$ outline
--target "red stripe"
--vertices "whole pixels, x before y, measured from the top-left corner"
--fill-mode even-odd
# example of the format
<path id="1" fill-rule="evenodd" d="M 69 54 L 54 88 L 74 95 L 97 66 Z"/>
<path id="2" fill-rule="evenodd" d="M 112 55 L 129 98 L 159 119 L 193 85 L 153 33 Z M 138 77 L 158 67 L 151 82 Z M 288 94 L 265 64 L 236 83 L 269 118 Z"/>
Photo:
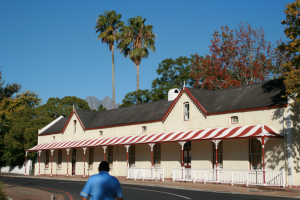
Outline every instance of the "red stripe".
<path id="1" fill-rule="evenodd" d="M 224 128 L 218 132 L 214 137 L 215 138 L 222 134 L 224 131 L 228 129 L 229 128 Z"/>
<path id="2" fill-rule="evenodd" d="M 125 137 L 121 137 L 114 142 L 116 143 Z"/>
<path id="3" fill-rule="evenodd" d="M 264 129 L 269 133 L 273 135 L 277 135 L 271 128 L 265 125 L 264 124 Z"/>
<path id="4" fill-rule="evenodd" d="M 185 140 L 185 138 L 193 131 L 190 131 L 185 134 L 184 135 L 180 140 Z"/>
<path id="5" fill-rule="evenodd" d="M 205 130 L 201 130 L 197 132 L 189 139 L 193 139 L 203 132 Z"/>
<path id="6" fill-rule="evenodd" d="M 174 140 L 178 138 L 183 132 L 178 132 L 180 133 L 175 134 L 173 138 L 169 139 L 171 140 Z"/>
<path id="7" fill-rule="evenodd" d="M 237 133 L 235 132 L 241 128 L 242 127 L 237 127 L 233 129 L 224 137 L 230 137 L 234 134 Z"/>
<path id="8" fill-rule="evenodd" d="M 160 140 L 163 141 L 167 139 L 167 138 L 173 134 L 175 133 L 170 133 L 168 134 L 165 136 L 163 136 L 165 137 Z"/>
<path id="9" fill-rule="evenodd" d="M 147 136 L 148 135 L 145 135 L 141 137 L 134 143 L 137 143 L 143 139 L 143 138 Z"/>
<path id="10" fill-rule="evenodd" d="M 258 135 L 262 133 L 262 127 L 261 127 L 253 134 L 251 135 L 254 136 Z"/>
<path id="11" fill-rule="evenodd" d="M 256 126 L 250 126 L 245 129 L 243 130 L 245 131 L 243 131 L 238 135 L 235 137 L 241 137 L 247 134 L 250 130 L 254 128 Z"/>
<path id="12" fill-rule="evenodd" d="M 202 137 L 200 138 L 205 138 L 209 136 L 213 131 L 217 130 L 218 129 L 213 129 L 209 131 Z"/>

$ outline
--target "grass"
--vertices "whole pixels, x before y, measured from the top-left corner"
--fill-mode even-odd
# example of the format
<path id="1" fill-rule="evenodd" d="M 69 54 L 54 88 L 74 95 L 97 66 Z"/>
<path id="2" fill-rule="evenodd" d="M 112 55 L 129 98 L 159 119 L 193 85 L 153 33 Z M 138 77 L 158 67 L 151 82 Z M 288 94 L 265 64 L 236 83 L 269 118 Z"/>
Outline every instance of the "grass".
<path id="1" fill-rule="evenodd" d="M 0 200 L 5 200 L 4 186 L 3 182 L 1 180 L 0 182 Z"/>

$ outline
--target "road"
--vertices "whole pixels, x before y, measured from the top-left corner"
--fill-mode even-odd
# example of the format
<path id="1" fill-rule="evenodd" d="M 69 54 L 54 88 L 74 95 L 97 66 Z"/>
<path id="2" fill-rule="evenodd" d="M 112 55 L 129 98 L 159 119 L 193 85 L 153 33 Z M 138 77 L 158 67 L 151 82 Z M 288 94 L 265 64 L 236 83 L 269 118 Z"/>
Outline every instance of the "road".
<path id="1" fill-rule="evenodd" d="M 174 189 L 170 188 L 154 187 L 125 184 L 122 184 L 123 195 L 125 200 L 162 200 L 186 200 L 190 199 L 197 200 L 201 199 L 210 200 L 220 199 L 225 200 L 248 200 L 252 199 L 259 200 L 265 200 L 270 199 L 274 200 L 279 199 L 286 199 L 288 198 L 283 198 L 271 196 L 263 196 L 245 195 L 239 194 L 221 193 L 209 192 L 186 190 Z M 74 200 L 80 200 L 80 196 L 79 194 L 86 182 L 76 181 L 54 180 L 45 179 L 23 178 L 13 177 L 9 177 L 1 176 L 0 178 L 4 183 L 17 184 L 32 187 L 44 187 L 67 192 L 72 196 Z"/>

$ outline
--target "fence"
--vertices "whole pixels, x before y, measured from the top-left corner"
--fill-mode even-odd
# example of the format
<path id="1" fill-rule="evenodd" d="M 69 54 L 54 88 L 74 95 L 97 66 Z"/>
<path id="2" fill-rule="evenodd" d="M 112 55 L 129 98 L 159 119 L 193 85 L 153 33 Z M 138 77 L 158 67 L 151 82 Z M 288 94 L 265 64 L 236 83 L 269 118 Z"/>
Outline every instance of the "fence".
<path id="1" fill-rule="evenodd" d="M 131 179 L 138 180 L 136 179 L 146 180 L 144 179 L 153 180 L 159 180 L 164 181 L 164 167 L 158 168 L 146 168 L 142 167 L 144 168 L 127 168 L 127 179 Z"/>
<path id="2" fill-rule="evenodd" d="M 279 171 L 257 170 L 237 170 L 215 169 L 203 169 L 179 168 L 173 168 L 173 181 L 183 181 L 202 182 L 204 183 L 209 182 L 228 183 L 232 185 L 235 184 L 256 185 L 267 186 L 280 186 L 285 187 L 285 175 L 284 170 Z"/>

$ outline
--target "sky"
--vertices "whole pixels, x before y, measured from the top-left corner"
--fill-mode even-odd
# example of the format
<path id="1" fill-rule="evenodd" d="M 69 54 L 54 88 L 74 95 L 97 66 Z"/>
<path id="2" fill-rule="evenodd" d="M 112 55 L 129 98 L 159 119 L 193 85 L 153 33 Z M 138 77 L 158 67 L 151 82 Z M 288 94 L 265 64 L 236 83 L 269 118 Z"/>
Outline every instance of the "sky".
<path id="1" fill-rule="evenodd" d="M 284 27 L 280 22 L 285 19 L 285 5 L 294 1 L 288 0 L 217 0 L 213 1 L 195 0 L 185 1 L 181 0 L 139 1 L 130 0 L 124 1 L 110 1 L 76 0 L 52 1 L 15 0 L 13 1 L 0 1 L 0 64 L 3 77 L 7 83 L 17 83 L 22 85 L 21 91 L 29 90 L 37 93 L 45 104 L 50 97 L 62 98 L 66 96 L 75 96 L 84 100 L 89 96 L 94 96 L 101 100 L 106 96 L 112 97 L 112 56 L 107 45 L 98 40 L 94 29 L 97 17 L 105 11 L 113 10 L 122 15 L 121 21 L 127 22 L 128 19 L 139 15 L 146 19 L 145 24 L 151 24 L 154 32 L 157 36 L 155 43 L 156 49 L 155 53 L 151 52 L 147 59 L 143 59 L 140 66 L 140 89 L 151 89 L 151 82 L 158 77 L 156 71 L 158 66 L 164 59 L 171 58 L 175 59 L 181 56 L 189 56 L 196 53 L 202 55 L 209 54 L 209 47 L 213 32 L 228 24 L 230 29 L 236 29 L 241 22 L 247 22 L 254 28 L 263 28 L 265 32 L 265 39 L 275 44 L 281 38 L 285 41 Z M 120 50 L 115 50 L 115 75 L 116 103 L 121 103 L 126 94 L 136 90 L 136 70 L 132 61 L 120 54 Z"/>

